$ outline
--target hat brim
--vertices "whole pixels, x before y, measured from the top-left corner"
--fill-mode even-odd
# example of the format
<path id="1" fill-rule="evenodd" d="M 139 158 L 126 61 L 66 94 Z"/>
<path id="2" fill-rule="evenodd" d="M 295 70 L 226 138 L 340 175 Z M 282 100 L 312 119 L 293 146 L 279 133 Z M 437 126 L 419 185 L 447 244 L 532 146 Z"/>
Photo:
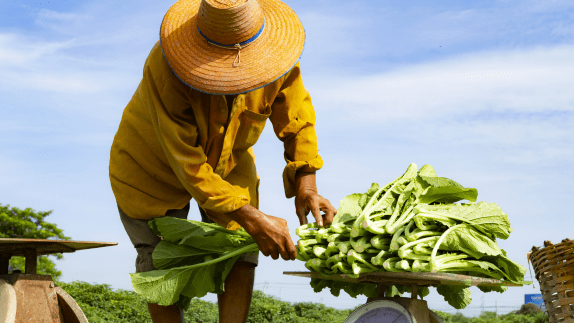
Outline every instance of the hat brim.
<path id="1" fill-rule="evenodd" d="M 265 19 L 265 27 L 259 37 L 247 46 L 241 49 L 239 65 L 234 64 L 238 53 L 237 49 L 231 49 L 221 48 L 209 43 L 199 32 L 197 28 L 197 15 L 201 0 L 179 0 L 168 11 L 164 17 L 160 31 L 160 42 L 163 53 L 170 67 L 180 80 L 189 86 L 202 92 L 221 95 L 226 94 L 237 94 L 252 91 L 273 82 L 289 71 L 298 61 L 303 51 L 305 40 L 305 32 L 299 19 L 292 9 L 282 2 L 275 0 L 258 0 Z"/>

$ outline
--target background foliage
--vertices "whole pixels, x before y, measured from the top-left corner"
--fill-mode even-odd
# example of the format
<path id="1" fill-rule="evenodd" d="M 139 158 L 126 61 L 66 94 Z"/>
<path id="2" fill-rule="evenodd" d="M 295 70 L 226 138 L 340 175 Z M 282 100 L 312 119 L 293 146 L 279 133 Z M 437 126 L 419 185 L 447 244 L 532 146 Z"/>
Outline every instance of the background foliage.
<path id="1" fill-rule="evenodd" d="M 24 210 L 0 204 L 0 238 L 20 238 L 43 239 L 48 239 L 71 240 L 63 234 L 63 230 L 59 229 L 57 225 L 45 221 L 45 218 L 51 214 L 53 210 L 45 212 L 37 212 L 29 207 Z M 38 261 L 37 274 L 51 275 L 56 280 L 61 277 L 62 272 L 57 269 L 54 262 L 49 257 L 53 257 L 60 260 L 64 257 L 60 254 L 38 257 Z M 25 257 L 12 257 L 10 261 L 10 267 L 14 270 L 18 270 L 25 271 Z"/>
<path id="2" fill-rule="evenodd" d="M 478 317 L 472 318 L 468 318 L 459 313 L 455 314 L 451 314 L 435 311 L 444 321 L 446 323 L 548 323 L 548 317 L 546 313 L 543 313 L 541 309 L 535 304 L 530 303 L 528 304 L 524 304 L 519 310 L 503 315 L 498 315 L 493 312 L 486 312 Z"/>
<path id="3" fill-rule="evenodd" d="M 76 282 L 68 283 L 58 282 L 57 284 L 73 297 L 84 312 L 91 323 L 115 322 L 120 323 L 151 323 L 146 304 L 135 292 L 120 290 L 114 291 L 109 285 L 91 284 L 84 282 Z M 279 322 L 294 323 L 330 323 L 343 322 L 352 310 L 337 310 L 321 304 L 309 303 L 299 303 L 293 304 L 275 299 L 256 290 L 254 294 L 247 323 Z M 189 308 L 185 315 L 185 322 L 200 323 L 218 323 L 218 310 L 216 304 L 198 299 L 193 299 Z"/>
<path id="4" fill-rule="evenodd" d="M 58 282 L 57 284 L 69 293 L 76 301 L 82 309 L 91 323 L 115 322 L 120 323 L 151 323 L 146 304 L 135 292 L 122 290 L 114 290 L 108 285 L 91 284 L 84 282 L 76 282 L 68 283 Z M 289 303 L 264 294 L 256 290 L 254 294 L 247 323 L 254 323 L 283 322 L 290 323 L 342 323 L 354 310 L 337 310 L 318 303 Z M 446 323 L 542 323 L 549 322 L 543 313 L 528 306 L 524 306 L 521 310 L 505 315 L 497 315 L 493 312 L 487 312 L 479 317 L 468 318 L 459 313 L 451 314 L 435 311 Z M 218 323 L 218 310 L 216 304 L 198 299 L 193 299 L 189 309 L 185 314 L 185 322 L 192 323 Z"/>

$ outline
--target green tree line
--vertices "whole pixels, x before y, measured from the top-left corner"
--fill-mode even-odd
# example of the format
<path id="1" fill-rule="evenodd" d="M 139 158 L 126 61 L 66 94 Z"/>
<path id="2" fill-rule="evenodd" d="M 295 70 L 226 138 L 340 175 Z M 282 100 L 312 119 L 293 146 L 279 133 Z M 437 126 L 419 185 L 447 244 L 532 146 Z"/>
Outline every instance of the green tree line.
<path id="1" fill-rule="evenodd" d="M 56 283 L 71 295 L 82 309 L 91 323 L 115 322 L 120 323 L 151 323 L 146 304 L 135 292 L 122 290 L 114 291 L 109 285 L 101 284 L 91 284 L 84 282 L 60 283 Z M 351 314 L 354 309 L 338 310 L 319 303 L 292 303 L 280 300 L 256 290 L 254 293 L 247 323 L 270 323 L 275 322 L 298 323 L 342 323 Z M 518 311 L 504 315 L 497 315 L 492 312 L 487 312 L 478 317 L 470 318 L 464 316 L 460 313 L 451 314 L 435 311 L 446 323 L 543 323 L 548 322 L 547 317 L 534 304 L 527 304 L 532 306 L 524 306 Z M 218 318 L 217 304 L 199 299 L 193 299 L 191 304 L 184 317 L 186 323 L 218 323 Z"/>
<path id="2" fill-rule="evenodd" d="M 90 323 L 114 322 L 119 323 L 151 323 L 146 304 L 135 292 L 122 290 L 114 291 L 109 285 L 101 284 L 91 284 L 84 282 L 60 283 L 56 283 L 69 293 L 83 310 Z M 312 303 L 289 303 L 264 294 L 255 290 L 247 322 L 252 323 L 274 322 L 297 323 L 330 323 L 343 322 L 353 310 L 339 310 L 328 307 L 322 304 Z M 185 313 L 185 322 L 200 323 L 218 323 L 218 309 L 216 304 L 198 299 L 193 299 L 189 308 Z"/>
<path id="3" fill-rule="evenodd" d="M 548 315 L 541 310 L 537 305 L 531 303 L 524 305 L 517 311 L 502 315 L 498 315 L 494 312 L 486 312 L 477 317 L 470 318 L 465 316 L 460 313 L 452 314 L 436 311 L 435 312 L 443 319 L 445 323 L 548 323 Z"/>

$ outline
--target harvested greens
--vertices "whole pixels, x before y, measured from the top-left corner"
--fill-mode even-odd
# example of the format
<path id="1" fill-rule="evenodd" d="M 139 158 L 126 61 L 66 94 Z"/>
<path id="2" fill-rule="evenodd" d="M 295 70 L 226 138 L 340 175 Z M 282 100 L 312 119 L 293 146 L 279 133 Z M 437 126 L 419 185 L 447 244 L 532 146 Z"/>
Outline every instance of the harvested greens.
<path id="1" fill-rule="evenodd" d="M 512 230 L 507 214 L 496 204 L 483 202 L 475 203 L 478 194 L 476 189 L 464 187 L 452 180 L 438 176 L 429 164 L 418 170 L 416 164 L 411 164 L 405 173 L 394 181 L 383 186 L 374 183 L 366 193 L 349 195 L 342 200 L 333 222 L 328 228 L 320 228 L 314 223 L 301 226 L 295 231 L 299 237 L 297 258 L 305 262 L 306 268 L 326 276 L 334 274 L 345 274 L 350 277 L 357 277 L 362 273 L 387 271 L 392 272 L 443 272 L 491 278 L 519 284 L 529 283 L 524 281 L 525 268 L 507 257 L 505 251 L 497 247 L 496 238 L 507 239 Z M 341 289 L 354 297 L 361 294 L 371 297 L 377 297 L 376 284 L 357 284 L 312 278 L 311 285 L 316 292 L 329 287 L 333 296 L 338 296 Z M 436 289 L 450 305 L 458 309 L 465 308 L 471 301 L 469 286 L 441 285 Z M 387 286 L 387 295 L 392 296 L 410 291 L 410 287 L 400 286 Z M 504 286 L 478 287 L 484 292 L 503 292 L 508 288 Z M 424 288 L 418 290 L 421 297 L 428 294 L 428 289 Z M 453 203 L 468 199 L 469 203 Z"/>
<path id="2" fill-rule="evenodd" d="M 187 309 L 192 298 L 204 296 L 208 293 L 222 293 L 224 289 L 224 281 L 235 262 L 241 254 L 259 251 L 258 247 L 250 235 L 242 229 L 235 231 L 227 230 L 219 225 L 168 217 L 161 217 L 148 222 L 150 226 L 156 235 L 164 238 L 156 247 L 152 255 L 154 266 L 159 270 L 130 274 L 133 290 L 148 302 L 166 306 L 177 303 L 180 308 Z"/>

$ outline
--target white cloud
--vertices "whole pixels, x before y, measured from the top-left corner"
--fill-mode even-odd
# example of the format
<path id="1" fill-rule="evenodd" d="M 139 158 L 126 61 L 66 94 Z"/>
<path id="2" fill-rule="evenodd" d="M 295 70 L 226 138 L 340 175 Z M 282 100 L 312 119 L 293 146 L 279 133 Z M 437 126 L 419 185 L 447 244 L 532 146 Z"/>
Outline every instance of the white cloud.
<path id="1" fill-rule="evenodd" d="M 139 62 L 128 62 L 126 55 L 116 60 L 99 54 L 93 57 L 85 56 L 91 47 L 80 44 L 74 39 L 63 41 L 38 41 L 22 35 L 0 33 L 0 87 L 0 92 L 10 93 L 12 98 L 22 95 L 25 97 L 34 91 L 42 91 L 53 95 L 62 94 L 69 94 L 63 99 L 68 100 L 74 95 L 102 93 L 106 91 L 113 91 L 129 87 L 135 89 L 141 69 L 137 72 L 130 67 Z M 99 98 L 100 102 L 107 100 L 105 96 Z"/>
<path id="2" fill-rule="evenodd" d="M 156 39 L 158 26 L 154 25 L 154 20 L 161 20 L 161 15 L 152 16 L 148 11 L 137 11 L 120 19 L 110 20 L 108 16 L 104 17 L 108 7 L 95 3 L 86 6 L 77 12 L 64 12 L 26 7 L 27 14 L 34 18 L 34 23 L 41 27 L 41 33 L 29 33 L 24 29 L 7 32 L 0 31 L 0 92 L 9 92 L 11 97 L 37 90 L 57 94 L 82 94 L 99 93 L 112 89 L 116 90 L 129 86 L 135 89 L 138 80 L 133 80 L 134 72 L 140 75 L 144 60 Z M 142 51 L 142 45 L 147 46 Z"/>
<path id="3" fill-rule="evenodd" d="M 70 93 L 91 93 L 98 92 L 109 87 L 109 83 L 96 66 L 92 66 L 86 62 L 82 65 L 76 63 L 74 59 L 67 54 L 67 50 L 77 47 L 74 39 L 63 41 L 39 41 L 20 34 L 0 34 L 0 75 L 2 75 L 0 82 L 4 91 L 9 90 L 13 92 L 24 91 L 28 92 L 36 90 Z"/>
<path id="4" fill-rule="evenodd" d="M 333 80 L 312 88 L 313 100 L 321 103 L 318 107 L 324 106 L 337 111 L 345 118 L 354 118 L 376 123 L 392 122 L 398 119 L 422 119 L 441 116 L 466 115 L 483 111 L 501 112 L 510 111 L 529 113 L 556 111 L 574 111 L 574 65 L 571 58 L 574 57 L 574 46 L 558 46 L 560 47 L 503 52 L 487 52 L 462 56 L 441 61 L 410 66 L 383 74 L 364 77 L 340 79 Z"/>
<path id="5" fill-rule="evenodd" d="M 50 42 L 44 41 L 34 41 L 20 34 L 8 33 L 0 33 L 0 69 L 11 67 L 11 68 L 24 67 L 31 63 L 33 63 L 46 56 L 53 55 L 66 48 L 70 48 L 74 42 L 73 40 L 63 41 L 54 41 Z"/>
<path id="6" fill-rule="evenodd" d="M 88 15 L 84 15 L 80 14 L 72 13 L 59 12 L 47 9 L 41 9 L 38 13 L 38 18 L 43 18 L 56 21 L 63 21 L 67 22 L 74 21 L 83 21 L 91 19 L 92 18 Z"/>
<path id="7" fill-rule="evenodd" d="M 557 35 L 562 35 L 573 36 L 574 34 L 574 24 L 562 22 L 557 22 L 552 31 L 552 34 Z"/>
<path id="8" fill-rule="evenodd" d="M 517 119 L 507 118 L 491 120 L 469 120 L 455 121 L 448 119 L 442 121 L 436 120 L 429 122 L 420 121 L 404 126 L 405 131 L 401 132 L 402 135 L 423 145 L 430 145 L 440 142 L 442 146 L 462 150 L 480 150 L 488 153 L 486 157 L 495 158 L 499 161 L 514 164 L 542 164 L 551 160 L 574 160 L 574 133 L 571 126 L 574 121 L 574 116 L 565 117 L 557 116 L 543 120 L 538 118 Z"/>
<path id="9" fill-rule="evenodd" d="M 93 26 L 95 20 L 90 15 L 70 12 L 62 12 L 46 9 L 40 9 L 36 14 L 35 24 L 52 30 L 65 35 L 76 35 L 89 26 Z"/>
<path id="10" fill-rule="evenodd" d="M 428 147 L 437 153 L 423 155 L 424 158 L 469 153 L 480 151 L 483 158 L 511 165 L 543 165 L 548 163 L 574 160 L 574 129 L 572 125 L 574 121 L 574 65 L 571 60 L 574 55 L 574 45 L 506 52 L 487 52 L 457 57 L 442 61 L 408 66 L 383 74 L 352 78 L 343 78 L 306 82 L 318 115 L 318 123 L 323 124 L 320 135 L 339 134 L 342 129 L 349 133 L 360 133 L 362 140 L 374 143 L 373 138 L 383 138 L 387 144 L 405 145 L 404 154 L 416 156 L 405 147 Z"/>

